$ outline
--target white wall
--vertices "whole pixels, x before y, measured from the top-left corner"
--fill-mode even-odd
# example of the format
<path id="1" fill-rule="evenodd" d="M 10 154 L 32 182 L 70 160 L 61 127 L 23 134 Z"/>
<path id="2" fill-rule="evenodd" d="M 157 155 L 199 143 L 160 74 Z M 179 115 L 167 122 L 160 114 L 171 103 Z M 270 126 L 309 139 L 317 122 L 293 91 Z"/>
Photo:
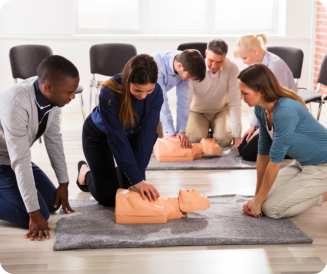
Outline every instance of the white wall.
<path id="1" fill-rule="evenodd" d="M 93 44 L 114 42 L 129 43 L 136 45 L 138 53 L 146 53 L 150 54 L 157 51 L 162 51 L 176 49 L 179 44 L 189 42 L 208 42 L 212 37 L 205 36 L 201 37 L 163 36 L 146 36 L 142 37 L 132 36 L 72 36 L 74 27 L 73 16 L 74 7 L 73 0 L 12 0 L 6 3 L 0 12 L 0 91 L 13 84 L 8 54 L 11 47 L 23 44 L 41 44 L 50 46 L 55 54 L 63 55 L 74 63 L 80 71 L 81 83 L 85 89 L 84 98 L 88 107 L 89 81 L 91 76 L 89 66 L 89 49 Z M 285 37 L 269 37 L 269 41 L 268 46 L 294 46 L 302 49 L 305 57 L 303 65 L 302 76 L 299 86 L 310 87 L 309 80 L 311 33 L 312 7 L 312 0 L 287 0 Z M 237 37 L 219 37 L 226 40 L 230 48 L 228 56 L 233 60 L 232 51 Z M 78 107 L 79 102 L 76 100 L 67 107 Z M 244 67 L 239 59 L 235 60 L 241 69 Z M 31 14 L 35 15 L 39 20 L 30 18 Z M 29 2 L 28 6 L 25 2 Z"/>

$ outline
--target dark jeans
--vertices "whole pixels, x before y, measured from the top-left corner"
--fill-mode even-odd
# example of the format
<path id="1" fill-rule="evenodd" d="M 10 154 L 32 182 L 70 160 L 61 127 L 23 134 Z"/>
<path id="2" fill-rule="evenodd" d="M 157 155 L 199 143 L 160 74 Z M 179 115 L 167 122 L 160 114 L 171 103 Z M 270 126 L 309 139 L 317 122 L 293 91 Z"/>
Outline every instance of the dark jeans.
<path id="1" fill-rule="evenodd" d="M 90 114 L 84 123 L 82 138 L 83 148 L 84 154 L 88 164 L 90 171 L 86 173 L 85 180 L 88 190 L 91 194 L 101 205 L 109 207 L 114 207 L 116 194 L 118 188 L 122 188 L 126 189 L 130 187 L 130 183 L 122 171 L 118 167 L 116 168 L 112 152 L 108 144 L 107 135 L 96 127 L 92 120 L 91 116 Z M 128 136 L 133 151 L 137 144 L 137 139 L 138 133 Z"/>
<path id="2" fill-rule="evenodd" d="M 259 134 L 255 136 L 251 141 L 247 142 L 245 138 L 242 143 L 239 147 L 238 149 L 240 154 L 244 160 L 249 161 L 255 161 L 256 163 L 258 151 L 258 146 Z"/>
<path id="3" fill-rule="evenodd" d="M 0 220 L 4 220 L 19 226 L 25 227 L 29 228 L 29 215 L 26 209 L 17 184 L 15 173 L 9 165 L 0 165 Z M 57 208 L 53 207 L 55 196 L 56 188 L 47 176 L 37 165 L 32 162 L 33 173 L 41 213 L 47 221 L 49 218 L 49 213 L 52 213 L 58 210 L 61 204 L 59 203 Z"/>
<path id="4" fill-rule="evenodd" d="M 246 139 L 246 137 L 240 146 L 239 145 L 238 151 L 239 149 L 239 153 L 243 158 L 244 160 L 249 161 L 257 161 L 258 147 L 259 134 L 255 136 L 251 141 L 247 142 Z M 293 158 L 287 155 L 283 158 L 286 159 L 293 159 Z"/>

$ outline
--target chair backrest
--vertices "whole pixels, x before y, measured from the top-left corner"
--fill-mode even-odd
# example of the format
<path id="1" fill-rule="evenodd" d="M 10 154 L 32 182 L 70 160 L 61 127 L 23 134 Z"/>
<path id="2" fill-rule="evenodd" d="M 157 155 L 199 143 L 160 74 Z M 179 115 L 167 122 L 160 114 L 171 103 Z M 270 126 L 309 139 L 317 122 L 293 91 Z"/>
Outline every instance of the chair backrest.
<path id="1" fill-rule="evenodd" d="M 184 43 L 179 45 L 177 49 L 182 51 L 188 49 L 195 49 L 199 51 L 202 55 L 205 59 L 206 58 L 205 51 L 207 48 L 207 43 L 199 42 L 195 42 L 193 43 Z"/>
<path id="2" fill-rule="evenodd" d="M 293 47 L 285 47 L 276 46 L 272 47 L 267 47 L 267 50 L 272 53 L 280 57 L 288 66 L 292 72 L 293 74 L 293 78 L 298 79 L 302 78 L 301 77 L 302 68 L 304 55 L 303 51 L 301 49 Z"/>
<path id="3" fill-rule="evenodd" d="M 99 74 L 107 76 L 112 76 L 116 74 L 121 73 L 123 69 L 126 64 L 133 56 L 137 55 L 137 51 L 134 45 L 121 43 L 108 43 L 104 44 L 100 44 L 94 45 L 90 48 L 90 66 L 92 74 Z"/>
<path id="4" fill-rule="evenodd" d="M 324 84 L 322 85 L 327 85 L 327 53 L 323 58 L 320 68 L 317 80 L 317 83 Z"/>
<path id="5" fill-rule="evenodd" d="M 52 49 L 50 47 L 42 45 L 22 45 L 16 46 L 11 48 L 9 54 L 10 61 L 12 73 L 14 79 L 20 78 L 21 79 L 26 79 L 33 76 L 37 76 L 37 69 L 39 65 L 43 60 L 49 56 L 53 55 Z"/>

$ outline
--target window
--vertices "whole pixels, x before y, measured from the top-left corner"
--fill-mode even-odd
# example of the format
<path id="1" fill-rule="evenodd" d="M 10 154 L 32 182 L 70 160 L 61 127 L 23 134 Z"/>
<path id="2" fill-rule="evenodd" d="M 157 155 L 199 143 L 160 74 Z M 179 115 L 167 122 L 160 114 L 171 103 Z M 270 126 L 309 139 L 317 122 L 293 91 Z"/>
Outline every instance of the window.
<path id="1" fill-rule="evenodd" d="M 227 34 L 231 34 L 238 35 L 247 32 L 264 32 L 270 34 L 277 34 L 278 11 L 280 0 L 168 0 L 76 0 L 76 33 L 136 34 L 168 34 L 181 35 L 185 34 L 196 35 Z"/>

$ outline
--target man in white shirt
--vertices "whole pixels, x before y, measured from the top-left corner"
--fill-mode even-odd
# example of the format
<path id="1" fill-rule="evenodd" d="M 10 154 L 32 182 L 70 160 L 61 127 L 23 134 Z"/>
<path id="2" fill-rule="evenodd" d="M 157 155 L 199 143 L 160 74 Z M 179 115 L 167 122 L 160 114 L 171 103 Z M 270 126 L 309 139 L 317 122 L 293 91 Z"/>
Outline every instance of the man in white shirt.
<path id="1" fill-rule="evenodd" d="M 241 133 L 242 129 L 241 118 L 241 95 L 237 85 L 237 78 L 239 70 L 236 64 L 226 57 L 228 50 L 228 46 L 225 41 L 218 39 L 214 39 L 208 43 L 206 54 L 206 62 L 207 70 L 205 79 L 201 82 L 191 81 L 190 88 L 190 100 L 189 98 L 190 110 L 189 117 L 186 130 L 186 134 L 193 143 L 197 143 L 203 138 L 207 138 L 210 128 L 212 132 L 212 136 L 221 147 L 226 147 L 232 144 L 235 148 L 239 146 L 241 141 Z"/>

